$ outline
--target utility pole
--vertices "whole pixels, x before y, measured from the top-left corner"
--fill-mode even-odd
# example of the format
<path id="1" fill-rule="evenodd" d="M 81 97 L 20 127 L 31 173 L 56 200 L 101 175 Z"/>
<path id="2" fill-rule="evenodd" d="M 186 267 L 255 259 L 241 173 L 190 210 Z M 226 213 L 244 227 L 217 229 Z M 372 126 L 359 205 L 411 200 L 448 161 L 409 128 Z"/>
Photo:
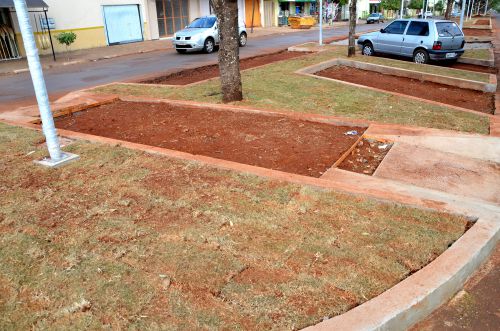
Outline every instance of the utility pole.
<path id="1" fill-rule="evenodd" d="M 404 4 L 404 0 L 401 0 L 400 15 L 400 19 L 404 18 L 403 17 Z"/>
<path id="2" fill-rule="evenodd" d="M 323 0 L 320 1 L 319 16 L 319 45 L 322 46 L 323 44 Z"/>
<path id="3" fill-rule="evenodd" d="M 465 10 L 466 4 L 466 0 L 462 0 L 462 5 L 460 17 L 460 29 L 463 29 L 464 17 Z"/>
<path id="4" fill-rule="evenodd" d="M 42 124 L 42 130 L 45 136 L 48 150 L 50 158 L 37 162 L 43 165 L 51 167 L 55 167 L 79 158 L 77 155 L 62 152 L 60 148 L 60 144 L 54 123 L 42 69 L 31 25 L 29 19 L 27 6 L 25 0 L 14 0 L 15 9 L 18 19 L 24 45 L 29 68 L 34 87 Z"/>
<path id="5" fill-rule="evenodd" d="M 486 0 L 484 14 L 485 16 L 487 14 L 488 4 L 488 2 L 490 1 Z"/>

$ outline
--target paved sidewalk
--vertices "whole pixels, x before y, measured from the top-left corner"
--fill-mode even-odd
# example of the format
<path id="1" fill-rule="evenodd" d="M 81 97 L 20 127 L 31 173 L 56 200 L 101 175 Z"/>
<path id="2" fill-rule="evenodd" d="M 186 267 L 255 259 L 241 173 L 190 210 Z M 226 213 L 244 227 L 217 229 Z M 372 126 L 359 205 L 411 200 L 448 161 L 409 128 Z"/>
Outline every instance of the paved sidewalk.
<path id="1" fill-rule="evenodd" d="M 497 245 L 496 249 L 488 261 L 474 275 L 466 284 L 463 290 L 458 293 L 450 302 L 444 305 L 434 312 L 430 317 L 414 326 L 410 331 L 427 331 L 470 330 L 491 331 L 500 329 L 500 245 Z"/>
<path id="2" fill-rule="evenodd" d="M 127 44 L 86 49 L 72 51 L 68 54 L 64 53 L 56 53 L 57 62 L 53 62 L 52 54 L 40 56 L 43 68 L 45 69 L 76 64 L 85 62 L 96 61 L 134 54 L 173 49 L 170 37 L 165 39 L 151 40 Z M 267 28 L 254 28 L 252 33 L 248 28 L 249 39 L 264 37 L 270 35 L 295 33 L 305 31 L 298 29 L 292 29 L 289 27 L 271 27 Z M 20 73 L 28 71 L 27 61 L 24 59 L 0 62 L 0 76 Z M 337 22 L 333 26 L 325 25 L 325 30 L 347 25 L 347 22 Z M 313 27 L 312 30 L 318 30 L 318 27 Z"/>

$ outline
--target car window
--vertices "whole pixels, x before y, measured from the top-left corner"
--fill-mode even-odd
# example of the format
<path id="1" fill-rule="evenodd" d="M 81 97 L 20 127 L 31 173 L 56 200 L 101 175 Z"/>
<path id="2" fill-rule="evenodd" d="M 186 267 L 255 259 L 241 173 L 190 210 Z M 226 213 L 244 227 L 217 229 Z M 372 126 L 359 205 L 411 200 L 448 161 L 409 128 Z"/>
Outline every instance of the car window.
<path id="1" fill-rule="evenodd" d="M 215 23 L 216 22 L 216 18 L 214 17 L 205 17 L 201 18 L 198 18 L 193 21 L 188 27 L 189 28 L 211 28 Z"/>
<path id="2" fill-rule="evenodd" d="M 455 22 L 437 22 L 436 25 L 439 37 L 447 37 L 462 36 L 462 32 Z"/>
<path id="3" fill-rule="evenodd" d="M 428 36 L 429 34 L 429 27 L 428 22 L 426 22 L 412 21 L 410 24 L 406 33 L 407 35 L 424 36 Z"/>
<path id="4" fill-rule="evenodd" d="M 385 32 L 387 33 L 394 34 L 403 34 L 408 23 L 408 21 L 395 21 L 385 28 Z"/>

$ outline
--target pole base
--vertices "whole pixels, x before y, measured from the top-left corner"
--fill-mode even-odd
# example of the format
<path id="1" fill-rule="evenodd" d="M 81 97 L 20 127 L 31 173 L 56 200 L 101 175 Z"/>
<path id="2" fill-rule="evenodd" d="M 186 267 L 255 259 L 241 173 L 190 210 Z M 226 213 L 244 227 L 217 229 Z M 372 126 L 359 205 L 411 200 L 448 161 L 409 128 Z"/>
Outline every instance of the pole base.
<path id="1" fill-rule="evenodd" d="M 74 161 L 78 160 L 80 158 L 78 155 L 70 153 L 64 152 L 62 152 L 62 158 L 59 160 L 55 161 L 49 158 L 45 158 L 41 160 L 35 160 L 34 163 L 44 166 L 48 167 L 53 168 L 59 167 L 71 162 Z"/>

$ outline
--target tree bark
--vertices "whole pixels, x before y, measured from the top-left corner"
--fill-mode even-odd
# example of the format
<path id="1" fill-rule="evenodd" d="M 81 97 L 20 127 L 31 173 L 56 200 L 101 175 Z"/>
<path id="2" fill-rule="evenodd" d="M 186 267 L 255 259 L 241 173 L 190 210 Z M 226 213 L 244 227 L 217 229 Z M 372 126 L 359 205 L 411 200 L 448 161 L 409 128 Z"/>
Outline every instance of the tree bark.
<path id="1" fill-rule="evenodd" d="M 241 78 L 239 63 L 239 38 L 238 15 L 238 5 L 237 0 L 212 0 L 212 4 L 214 11 L 217 16 L 220 40 L 220 47 L 218 55 L 222 95 L 222 101 L 226 103 L 236 101 L 240 101 L 243 99 Z"/>
<path id="2" fill-rule="evenodd" d="M 355 55 L 355 31 L 356 27 L 357 9 L 357 0 L 351 0 L 349 7 L 349 34 L 348 53 L 348 57 L 356 56 Z"/>
<path id="3" fill-rule="evenodd" d="M 453 6 L 455 2 L 455 0 L 448 0 L 447 3 L 445 12 L 444 17 L 444 19 L 449 20 L 451 18 L 451 14 L 453 9 Z"/>

